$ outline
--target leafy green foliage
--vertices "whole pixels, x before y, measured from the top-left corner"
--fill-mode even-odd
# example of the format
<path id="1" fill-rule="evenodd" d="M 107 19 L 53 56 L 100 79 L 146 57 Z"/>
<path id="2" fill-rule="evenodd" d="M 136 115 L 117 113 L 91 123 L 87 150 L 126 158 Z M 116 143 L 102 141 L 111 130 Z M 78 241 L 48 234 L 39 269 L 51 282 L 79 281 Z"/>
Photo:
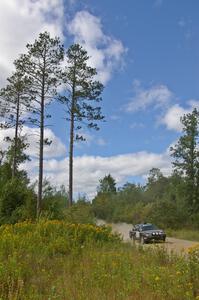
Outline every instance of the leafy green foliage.
<path id="1" fill-rule="evenodd" d="M 64 219 L 65 221 L 77 224 L 77 223 L 86 224 L 94 224 L 95 222 L 94 216 L 91 205 L 89 202 L 80 201 L 78 202 L 73 204 L 73 206 L 68 208 L 64 211 Z"/>
<path id="2" fill-rule="evenodd" d="M 97 189 L 98 190 L 98 194 L 105 193 L 115 193 L 116 191 L 116 182 L 114 178 L 109 174 L 104 177 L 104 178 L 99 180 L 99 184 L 100 183 Z"/>
<path id="3" fill-rule="evenodd" d="M 183 127 L 183 131 L 184 135 L 180 137 L 178 143 L 173 147 L 171 147 L 172 155 L 175 159 L 173 163 L 175 171 L 180 173 L 184 178 L 185 183 L 185 187 L 186 187 L 184 191 L 189 209 L 192 213 L 195 211 L 199 211 L 199 152 L 198 148 L 199 128 L 199 112 L 195 108 L 192 113 L 182 116 L 181 120 Z"/>
<path id="4" fill-rule="evenodd" d="M 93 212 L 97 218 L 106 220 L 112 222 L 120 222 L 135 223 L 152 222 L 163 228 L 181 228 L 182 226 L 199 228 L 196 214 L 190 214 L 188 210 L 184 192 L 184 181 L 178 174 L 174 174 L 169 177 L 164 177 L 160 170 L 152 169 L 149 175 L 148 181 L 145 187 L 138 185 L 127 183 L 115 193 L 101 193 L 95 197 L 92 203 Z"/>
<path id="5" fill-rule="evenodd" d="M 6 223 L 15 223 L 19 221 L 19 220 L 30 219 L 35 217 L 35 207 L 36 201 L 34 193 L 32 190 L 27 188 L 25 184 L 19 179 L 11 179 L 13 180 L 8 180 L 4 185 L 0 193 L 0 222 L 1 224 Z"/>

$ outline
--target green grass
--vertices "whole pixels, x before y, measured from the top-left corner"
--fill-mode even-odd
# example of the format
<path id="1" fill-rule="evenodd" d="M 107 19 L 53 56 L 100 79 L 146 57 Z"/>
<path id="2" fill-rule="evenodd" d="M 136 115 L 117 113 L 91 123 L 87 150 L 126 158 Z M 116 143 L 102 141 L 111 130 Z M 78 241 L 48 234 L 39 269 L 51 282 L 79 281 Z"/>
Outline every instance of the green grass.
<path id="1" fill-rule="evenodd" d="M 166 231 L 168 236 L 171 237 L 173 237 L 186 240 L 195 241 L 199 241 L 199 230 L 183 229 L 179 230 L 167 229 Z"/>
<path id="2" fill-rule="evenodd" d="M 199 257 L 199 249 L 193 249 L 186 258 L 180 257 L 174 255 L 170 256 L 162 249 L 145 249 L 141 247 L 136 248 L 129 244 L 122 243 L 117 235 L 111 234 L 110 228 L 87 225 L 67 224 L 57 221 L 35 223 L 25 223 L 0 227 L 0 300 L 23 300 L 53 300 L 134 300 L 138 299 L 149 300 L 190 300 L 199 299 Z"/>

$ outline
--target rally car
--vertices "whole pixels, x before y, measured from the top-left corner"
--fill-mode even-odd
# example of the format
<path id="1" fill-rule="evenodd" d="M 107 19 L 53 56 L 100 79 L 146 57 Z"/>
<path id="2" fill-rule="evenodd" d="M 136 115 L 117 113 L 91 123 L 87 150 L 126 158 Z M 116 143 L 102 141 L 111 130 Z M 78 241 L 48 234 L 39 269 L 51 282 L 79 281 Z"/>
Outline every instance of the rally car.
<path id="1" fill-rule="evenodd" d="M 129 231 L 129 237 L 135 241 L 136 240 L 143 244 L 145 243 L 157 241 L 161 241 L 165 242 L 166 238 L 166 233 L 161 229 L 159 229 L 154 225 L 150 223 L 145 223 L 143 224 L 137 224 L 133 226 L 132 230 Z"/>

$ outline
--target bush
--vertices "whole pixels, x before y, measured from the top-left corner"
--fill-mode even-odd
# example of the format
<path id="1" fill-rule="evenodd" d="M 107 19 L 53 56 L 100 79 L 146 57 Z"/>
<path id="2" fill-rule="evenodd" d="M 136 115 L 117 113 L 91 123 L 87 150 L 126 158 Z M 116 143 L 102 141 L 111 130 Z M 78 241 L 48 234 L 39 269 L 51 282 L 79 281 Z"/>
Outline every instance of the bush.
<path id="1" fill-rule="evenodd" d="M 81 201 L 77 203 L 74 203 L 72 207 L 65 209 L 64 214 L 64 219 L 66 222 L 73 223 L 90 224 L 94 224 L 95 222 L 94 214 L 90 203 Z"/>
<path id="2" fill-rule="evenodd" d="M 8 223 L 16 223 L 17 221 L 35 217 L 36 209 L 36 201 L 34 193 L 32 190 L 27 188 L 25 184 L 21 181 L 17 179 L 12 179 L 7 182 L 3 187 L 0 194 L 0 222 L 1 224 Z"/>

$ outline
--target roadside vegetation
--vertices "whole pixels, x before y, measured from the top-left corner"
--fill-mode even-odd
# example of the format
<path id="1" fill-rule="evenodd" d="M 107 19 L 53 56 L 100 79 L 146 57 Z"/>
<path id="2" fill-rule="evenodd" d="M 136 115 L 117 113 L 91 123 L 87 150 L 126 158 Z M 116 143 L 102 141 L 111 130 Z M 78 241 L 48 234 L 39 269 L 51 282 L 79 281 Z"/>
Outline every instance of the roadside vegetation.
<path id="1" fill-rule="evenodd" d="M 107 227 L 98 227 L 93 225 L 69 224 L 65 222 L 56 220 L 49 221 L 41 220 L 37 223 L 27 222 L 19 223 L 15 225 L 5 225 L 0 227 L 0 299 L 67 299 L 76 300 L 119 299 L 123 300 L 134 299 L 153 299 L 190 300 L 199 298 L 199 276 L 199 249 L 190 249 L 186 260 L 181 257 L 169 255 L 162 249 L 150 249 L 137 248 L 121 242 L 119 236 L 111 233 L 111 229 Z"/>
<path id="2" fill-rule="evenodd" d="M 172 229 L 167 229 L 167 234 L 169 237 L 173 237 L 181 239 L 193 241 L 198 241 L 199 243 L 199 230 L 190 229 L 186 229 L 186 228 L 184 229 L 180 229 L 176 230 Z"/>

